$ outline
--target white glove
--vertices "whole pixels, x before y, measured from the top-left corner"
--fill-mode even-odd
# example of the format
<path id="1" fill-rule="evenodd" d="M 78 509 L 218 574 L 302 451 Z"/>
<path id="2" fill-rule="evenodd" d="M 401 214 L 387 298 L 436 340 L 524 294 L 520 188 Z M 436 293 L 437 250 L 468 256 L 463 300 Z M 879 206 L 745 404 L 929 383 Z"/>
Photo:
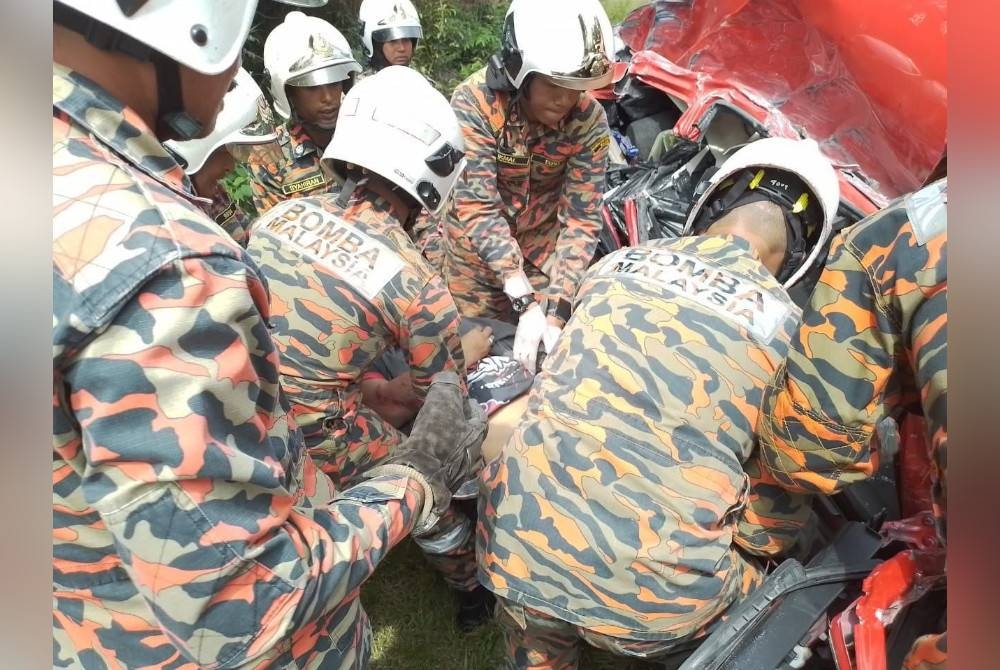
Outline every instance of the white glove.
<path id="1" fill-rule="evenodd" d="M 551 354 L 555 344 L 562 331 L 562 327 L 553 325 L 547 322 L 542 337 L 542 341 L 547 354 Z"/>
<path id="2" fill-rule="evenodd" d="M 537 351 L 548 324 L 545 316 L 539 304 L 535 303 L 528 307 L 526 311 L 520 315 L 515 335 L 513 350 L 513 356 L 530 374 L 534 375 L 536 370 Z"/>
<path id="3" fill-rule="evenodd" d="M 518 298 L 526 295 L 532 292 L 532 287 L 526 276 L 523 272 L 520 272 L 507 278 L 504 282 L 503 291 L 511 298 Z"/>

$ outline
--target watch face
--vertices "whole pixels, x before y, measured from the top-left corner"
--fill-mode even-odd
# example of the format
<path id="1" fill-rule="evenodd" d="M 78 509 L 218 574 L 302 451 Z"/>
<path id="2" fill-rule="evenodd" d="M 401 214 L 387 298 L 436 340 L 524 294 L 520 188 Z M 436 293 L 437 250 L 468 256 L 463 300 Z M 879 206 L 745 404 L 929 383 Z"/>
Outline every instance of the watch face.
<path id="1" fill-rule="evenodd" d="M 526 295 L 517 298 L 511 299 L 512 306 L 515 312 L 519 314 L 524 312 L 531 304 L 535 302 L 534 296 L 530 295 Z"/>

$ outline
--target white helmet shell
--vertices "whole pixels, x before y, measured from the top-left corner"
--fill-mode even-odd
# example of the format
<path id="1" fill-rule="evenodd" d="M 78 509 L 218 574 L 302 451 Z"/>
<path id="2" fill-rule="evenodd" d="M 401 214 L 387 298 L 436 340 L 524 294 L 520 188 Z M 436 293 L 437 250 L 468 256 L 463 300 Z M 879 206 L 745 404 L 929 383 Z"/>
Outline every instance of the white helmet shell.
<path id="1" fill-rule="evenodd" d="M 747 168 L 756 167 L 773 168 L 797 175 L 812 192 L 818 201 L 822 211 L 823 220 L 819 236 L 800 266 L 783 284 L 787 289 L 801 279 L 815 262 L 830 237 L 840 200 L 840 189 L 838 177 L 830 161 L 821 151 L 814 139 L 799 140 L 776 137 L 753 141 L 732 154 L 711 177 L 709 186 L 691 209 L 682 235 L 690 234 L 703 207 L 712 200 L 719 186 L 731 176 Z"/>
<path id="2" fill-rule="evenodd" d="M 291 106 L 285 89 L 286 85 L 299 86 L 313 86 L 342 82 L 349 79 L 352 73 L 360 73 L 362 68 L 354 58 L 349 43 L 336 28 L 324 20 L 295 11 L 287 13 L 284 22 L 274 28 L 265 40 L 263 55 L 264 64 L 270 78 L 270 91 L 277 114 L 286 119 L 291 118 Z"/>
<path id="3" fill-rule="evenodd" d="M 322 157 L 327 160 L 338 160 L 361 166 L 395 184 L 415 198 L 424 208 L 433 213 L 441 211 L 465 166 L 464 141 L 459 123 L 449 102 L 419 72 L 404 66 L 390 66 L 362 80 L 350 90 L 341 105 L 336 132 Z"/>
<path id="4" fill-rule="evenodd" d="M 598 0 L 513 0 L 507 12 L 503 29 L 501 49 L 501 60 L 509 80 L 515 88 L 519 88 L 530 73 L 537 73 L 552 78 L 558 85 L 577 90 L 591 90 L 605 87 L 612 82 L 614 57 L 614 36 L 607 14 Z"/>
<path id="5" fill-rule="evenodd" d="M 236 75 L 233 86 L 226 94 L 223 100 L 223 107 L 217 118 L 214 130 L 207 137 L 185 141 L 167 141 L 164 145 L 186 161 L 185 172 L 190 175 L 200 170 L 213 152 L 227 144 L 260 144 L 275 140 L 274 117 L 261 90 L 248 72 L 240 67 Z"/>
<path id="6" fill-rule="evenodd" d="M 126 3 L 119 0 L 55 0 L 129 36 L 189 68 L 208 75 L 220 74 L 236 62 L 250 29 L 256 6 L 256 0 L 190 0 L 186 2 L 175 0 L 150 0 Z M 135 7 L 127 15 L 122 5 Z"/>
<path id="7" fill-rule="evenodd" d="M 359 12 L 359 18 L 362 30 L 362 43 L 365 55 L 370 59 L 375 55 L 375 42 L 383 43 L 394 40 L 407 38 L 418 40 L 422 38 L 423 34 L 418 12 L 410 0 L 363 0 Z"/>

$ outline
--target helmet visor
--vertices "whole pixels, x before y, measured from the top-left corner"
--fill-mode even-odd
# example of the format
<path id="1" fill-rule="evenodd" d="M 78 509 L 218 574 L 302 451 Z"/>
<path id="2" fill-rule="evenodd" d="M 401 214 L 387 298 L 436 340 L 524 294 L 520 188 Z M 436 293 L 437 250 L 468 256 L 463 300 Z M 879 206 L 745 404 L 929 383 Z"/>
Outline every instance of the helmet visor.
<path id="1" fill-rule="evenodd" d="M 347 61 L 321 67 L 305 73 L 294 75 L 287 80 L 287 85 L 298 87 L 310 87 L 344 82 L 350 78 L 351 73 L 360 72 L 360 66 L 353 61 Z"/>
<path id="2" fill-rule="evenodd" d="M 387 42 L 400 39 L 422 39 L 422 28 L 419 26 L 391 26 L 377 29 L 372 32 L 371 37 L 374 42 Z"/>

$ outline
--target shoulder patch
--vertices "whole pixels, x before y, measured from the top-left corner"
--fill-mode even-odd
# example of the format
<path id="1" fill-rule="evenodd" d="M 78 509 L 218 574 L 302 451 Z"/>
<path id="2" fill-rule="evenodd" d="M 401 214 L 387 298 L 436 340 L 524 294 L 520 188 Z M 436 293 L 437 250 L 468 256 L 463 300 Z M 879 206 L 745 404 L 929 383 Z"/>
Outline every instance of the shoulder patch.
<path id="1" fill-rule="evenodd" d="M 264 234 L 324 267 L 351 286 L 368 300 L 372 300 L 404 267 L 404 261 L 386 245 L 366 234 L 338 216 L 314 204 L 298 200 L 291 200 L 283 208 L 275 207 L 255 228 L 255 234 Z"/>
<path id="2" fill-rule="evenodd" d="M 592 143 L 590 148 L 591 152 L 596 153 L 602 151 L 606 149 L 610 146 L 610 135 L 605 134 Z"/>
<path id="3" fill-rule="evenodd" d="M 938 181 L 905 197 L 905 205 L 908 218 L 918 244 L 922 246 L 935 237 L 947 231 L 947 182 Z"/>
<path id="4" fill-rule="evenodd" d="M 746 278 L 706 263 L 695 256 L 665 249 L 649 248 L 632 248 L 611 256 L 598 272 L 599 276 L 619 276 L 653 284 L 683 299 L 691 301 L 744 328 L 760 343 L 768 344 L 793 313 L 791 307 L 760 285 Z"/>

